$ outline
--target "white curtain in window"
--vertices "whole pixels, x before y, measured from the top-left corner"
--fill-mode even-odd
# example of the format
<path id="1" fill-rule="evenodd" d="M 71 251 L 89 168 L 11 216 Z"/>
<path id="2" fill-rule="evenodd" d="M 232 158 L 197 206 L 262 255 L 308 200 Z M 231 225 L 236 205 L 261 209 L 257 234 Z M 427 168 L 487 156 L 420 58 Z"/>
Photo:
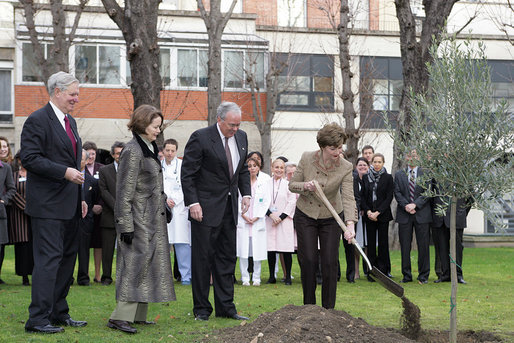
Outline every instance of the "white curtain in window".
<path id="1" fill-rule="evenodd" d="M 244 66 L 243 51 L 224 51 L 224 87 L 229 88 L 242 88 L 244 83 Z"/>
<path id="2" fill-rule="evenodd" d="M 0 111 L 5 112 L 12 112 L 12 106 L 11 101 L 12 93 L 11 74 L 11 70 L 0 70 Z"/>
<path id="3" fill-rule="evenodd" d="M 183 49 L 179 49 L 177 53 L 177 65 L 178 85 L 188 87 L 194 86 L 198 86 L 197 81 L 197 51 L 193 49 L 189 49 L 187 50 Z"/>
<path id="4" fill-rule="evenodd" d="M 99 84 L 120 84 L 120 47 L 116 46 L 99 46 Z"/>

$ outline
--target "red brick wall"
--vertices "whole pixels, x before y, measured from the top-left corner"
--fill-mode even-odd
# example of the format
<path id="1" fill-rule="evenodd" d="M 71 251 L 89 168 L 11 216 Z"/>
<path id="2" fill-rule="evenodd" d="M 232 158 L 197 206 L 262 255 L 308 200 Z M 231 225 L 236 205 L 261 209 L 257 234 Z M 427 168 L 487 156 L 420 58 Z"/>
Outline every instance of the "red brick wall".
<path id="1" fill-rule="evenodd" d="M 256 25 L 264 25 L 277 26 L 277 0 L 258 0 L 260 1 L 252 0 L 240 0 L 243 1 L 243 12 L 251 14 L 257 14 L 258 16 L 256 20 Z"/>
<path id="2" fill-rule="evenodd" d="M 340 1 L 336 0 L 307 0 L 307 27 L 312 28 L 333 28 L 331 21 L 329 20 L 329 16 L 334 20 L 336 27 L 339 23 L 339 7 Z"/>
<path id="3" fill-rule="evenodd" d="M 379 5 L 380 1 L 378 0 L 369 0 L 369 30 L 379 30 Z"/>
<path id="4" fill-rule="evenodd" d="M 80 87 L 79 103 L 73 114 L 76 117 L 89 118 L 124 119 L 128 118 L 133 109 L 133 102 L 131 93 L 129 89 L 119 89 Z M 171 90 L 163 90 L 161 94 L 161 108 L 166 119 L 191 120 L 207 120 L 207 92 L 203 91 Z M 37 86 L 15 85 L 15 116 L 26 116 L 45 105 L 48 101 L 48 94 L 43 86 Z M 235 92 L 223 92 L 223 100 L 235 102 L 241 106 L 243 113 L 243 120 L 253 121 L 251 98 L 249 93 Z M 266 105 L 266 95 L 261 93 L 261 103 Z"/>

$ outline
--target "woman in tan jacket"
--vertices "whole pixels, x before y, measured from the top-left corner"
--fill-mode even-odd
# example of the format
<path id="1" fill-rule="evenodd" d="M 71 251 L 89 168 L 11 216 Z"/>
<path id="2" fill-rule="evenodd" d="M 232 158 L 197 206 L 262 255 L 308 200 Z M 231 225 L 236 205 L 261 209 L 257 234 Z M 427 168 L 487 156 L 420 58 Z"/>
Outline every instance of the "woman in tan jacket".
<path id="1" fill-rule="evenodd" d="M 339 125 L 332 123 L 324 126 L 317 134 L 317 143 L 321 149 L 310 152 L 304 152 L 289 185 L 291 191 L 300 194 L 296 206 L 294 217 L 294 223 L 298 240 L 298 258 L 301 270 L 301 276 L 304 298 L 304 304 L 316 304 L 315 290 L 316 286 L 316 267 L 318 263 L 318 239 L 321 258 L 322 280 L 322 306 L 327 309 L 334 308 L 335 304 L 337 283 L 338 253 L 341 230 L 331 213 L 316 196 L 313 180 L 317 180 L 333 207 L 346 222 L 348 230 L 343 236 L 348 242 L 355 236 L 354 223 L 358 220 L 356 205 L 353 192 L 353 165 L 342 157 L 342 145 L 347 140 L 344 131 Z"/>

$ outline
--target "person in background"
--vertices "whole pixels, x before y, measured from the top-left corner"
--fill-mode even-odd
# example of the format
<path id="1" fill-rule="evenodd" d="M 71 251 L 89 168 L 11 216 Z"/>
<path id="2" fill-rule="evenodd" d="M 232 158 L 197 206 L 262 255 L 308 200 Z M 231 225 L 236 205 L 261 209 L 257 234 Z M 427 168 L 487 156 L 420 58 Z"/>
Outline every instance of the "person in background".
<path id="1" fill-rule="evenodd" d="M 25 325 L 26 332 L 47 333 L 57 333 L 65 330 L 59 325 L 74 327 L 85 327 L 88 322 L 73 320 L 69 314 L 69 308 L 66 298 L 73 280 L 73 274 L 78 248 L 78 224 L 80 217 L 87 213 L 87 204 L 83 201 L 82 186 L 84 179 L 80 171 L 81 151 L 81 141 L 74 118 L 70 114 L 79 100 L 79 82 L 73 75 L 61 71 L 50 76 L 47 83 L 50 100 L 44 107 L 31 114 L 25 121 L 21 135 L 21 161 L 27 172 L 26 214 L 30 216 L 33 239 L 34 267 L 32 277 L 32 301 L 29 307 L 29 318 Z"/>
<path id="2" fill-rule="evenodd" d="M 294 217 L 294 225 L 298 238 L 298 259 L 300 264 L 304 304 L 316 304 L 316 271 L 318 263 L 318 239 L 319 243 L 322 267 L 322 307 L 329 309 L 334 308 L 335 304 L 337 287 L 337 262 L 339 258 L 339 249 L 341 233 L 341 229 L 329 210 L 315 194 L 314 179 L 320 184 L 325 195 L 339 215 L 346 222 L 347 230 L 344 234 L 344 239 L 350 242 L 355 236 L 354 225 L 358 218 L 353 190 L 352 165 L 341 156 L 342 146 L 345 142 L 347 137 L 343 129 L 335 123 L 324 125 L 317 133 L 317 142 L 320 149 L 312 152 L 304 152 L 289 185 L 291 191 L 300 194 L 297 202 Z"/>
<path id="3" fill-rule="evenodd" d="M 98 184 L 103 204 L 100 224 L 102 232 L 102 272 L 101 281 L 102 285 L 109 285 L 113 282 L 112 275 L 112 267 L 116 238 L 116 234 L 114 216 L 114 209 L 116 198 L 116 186 L 117 172 L 119 164 L 119 157 L 125 145 L 123 142 L 116 141 L 111 147 L 110 153 L 113 158 L 113 163 L 100 167 Z"/>
<path id="4" fill-rule="evenodd" d="M 101 282 L 102 245 L 102 236 L 101 223 L 100 225 L 102 208 L 103 203 L 101 201 L 93 206 L 93 216 L 94 224 L 93 231 L 90 238 L 91 244 L 91 248 L 93 248 L 94 264 L 95 271 L 94 282 L 99 283 Z M 83 143 L 83 149 L 88 152 L 89 157 L 86 163 L 85 172 L 94 177 L 97 181 L 99 178 L 99 171 L 103 164 L 96 162 L 97 146 L 94 142 L 88 141 Z"/>
<path id="5" fill-rule="evenodd" d="M 167 202 L 168 206 L 172 211 L 172 220 L 167 225 L 169 243 L 173 245 L 175 252 L 182 285 L 191 285 L 191 229 L 188 217 L 188 209 L 184 204 L 184 197 L 180 178 L 182 162 L 177 156 L 178 142 L 174 139 L 168 139 L 164 141 L 162 153 L 164 157 L 161 162 L 163 173 L 164 190 L 167 196 Z"/>
<path id="6" fill-rule="evenodd" d="M 254 265 L 252 275 L 253 286 L 261 286 L 261 261 L 266 260 L 267 256 L 267 246 L 266 223 L 265 217 L 271 200 L 268 184 L 268 180 L 263 179 L 258 177 L 260 169 L 260 162 L 251 156 L 247 161 L 248 169 L 250 173 L 251 189 L 252 196 L 249 209 L 245 214 L 240 214 L 237 226 L 237 255 L 240 261 L 241 278 L 243 286 L 250 286 L 250 274 L 248 270 L 248 260 L 250 256 L 253 257 Z"/>
<path id="7" fill-rule="evenodd" d="M 0 161 L 3 162 L 10 164 L 13 162 L 13 158 L 11 148 L 8 140 L 6 137 L 0 136 Z"/>
<path id="8" fill-rule="evenodd" d="M 356 162 L 356 166 L 355 171 L 358 173 L 354 174 L 354 194 L 356 202 L 359 218 L 356 228 L 356 236 L 355 238 L 359 245 L 365 249 L 366 249 L 367 244 L 364 214 L 362 210 L 362 205 L 361 205 L 363 190 L 363 177 L 366 177 L 369 171 L 369 163 L 367 159 L 363 157 L 359 157 Z M 354 253 L 355 257 L 355 272 L 354 279 L 360 279 L 359 267 L 360 253 L 355 249 Z M 367 267 L 365 261 L 363 261 L 363 268 L 366 273 Z"/>
<path id="9" fill-rule="evenodd" d="M 30 217 L 25 214 L 26 198 L 26 182 L 27 172 L 21 163 L 19 150 L 14 157 L 13 165 L 16 164 L 16 170 L 13 174 L 13 178 L 16 191 L 12 199 L 9 214 L 9 233 L 10 243 L 14 244 L 15 262 L 15 271 L 16 275 L 22 276 L 22 283 L 25 287 L 30 285 L 28 275 L 32 275 L 34 263 L 32 247 L 32 233 L 30 227 Z"/>
<path id="10" fill-rule="evenodd" d="M 9 163 L 0 161 L 0 274 L 5 254 L 5 245 L 9 242 L 7 206 L 16 193 L 16 189 L 14 184 L 12 170 Z M 8 144 L 4 138 L 0 138 L 0 145 Z M 3 156 L 9 156 L 5 153 L 6 149 L 2 148 Z M 0 284 L 5 283 L 0 277 Z"/>
<path id="11" fill-rule="evenodd" d="M 86 162 L 89 158 L 88 152 L 83 148 L 82 153 L 81 168 L 84 178 L 83 188 L 84 200 L 88 206 L 88 210 L 86 216 L 80 219 L 79 226 L 79 240 L 78 261 L 77 284 L 81 286 L 90 286 L 89 268 L 91 236 L 93 232 L 94 226 L 93 210 L 95 206 L 99 206 L 98 203 L 100 196 L 98 186 L 98 181 L 92 176 L 85 172 Z"/>
<path id="12" fill-rule="evenodd" d="M 372 158 L 375 152 L 373 147 L 370 145 L 365 145 L 361 150 L 362 154 L 362 158 L 363 157 L 367 160 L 369 164 L 371 164 Z"/>
<path id="13" fill-rule="evenodd" d="M 361 202 L 362 210 L 366 216 L 366 230 L 368 246 L 368 257 L 372 266 L 376 267 L 387 276 L 388 273 L 389 248 L 388 243 L 388 230 L 389 222 L 393 219 L 390 205 L 393 198 L 394 185 L 392 176 L 388 174 L 384 167 L 385 159 L 381 153 L 373 154 L 371 166 L 367 175 L 363 177 L 364 190 Z M 378 258 L 376 250 L 376 241 L 378 231 Z M 368 274 L 368 281 L 373 282 L 374 281 Z"/>
<path id="14" fill-rule="evenodd" d="M 133 113 L 127 126 L 133 134 L 133 139 L 128 142 L 122 151 L 119 162 L 116 187 L 116 200 L 114 209 L 115 225 L 118 236 L 117 244 L 116 295 L 117 304 L 108 321 L 107 327 L 132 334 L 138 331 L 131 323 L 147 325 L 156 323 L 147 321 L 148 302 L 168 302 L 176 299 L 171 271 L 170 253 L 167 234 L 166 197 L 163 186 L 162 167 L 157 155 L 158 149 L 155 141 L 161 130 L 164 115 L 152 105 L 140 105 Z"/>
<path id="15" fill-rule="evenodd" d="M 407 156 L 407 168 L 396 172 L 394 180 L 394 195 L 398 205 L 396 215 L 396 221 L 399 226 L 399 239 L 401 251 L 402 270 L 403 278 L 401 282 L 412 282 L 411 263 L 411 249 L 413 234 L 414 228 L 418 250 L 418 275 L 417 279 L 420 284 L 427 284 L 430 271 L 429 240 L 430 242 L 430 225 L 432 218 L 431 199 L 421 195 L 430 183 L 422 185 L 420 181 L 423 175 L 423 169 L 417 165 L 418 161 L 416 150 L 412 150 Z"/>

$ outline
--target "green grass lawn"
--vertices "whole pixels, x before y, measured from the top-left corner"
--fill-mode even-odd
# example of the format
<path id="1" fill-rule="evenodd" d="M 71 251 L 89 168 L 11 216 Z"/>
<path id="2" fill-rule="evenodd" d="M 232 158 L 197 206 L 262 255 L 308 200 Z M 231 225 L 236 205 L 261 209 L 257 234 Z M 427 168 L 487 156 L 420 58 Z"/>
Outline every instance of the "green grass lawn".
<path id="1" fill-rule="evenodd" d="M 219 319 L 212 316 L 208 322 L 194 321 L 192 313 L 192 298 L 190 286 L 174 285 L 178 301 L 161 304 L 150 304 L 148 317 L 157 321 L 158 325 L 147 327 L 138 326 L 139 334 L 129 335 L 107 328 L 106 322 L 115 306 L 115 287 L 96 284 L 88 287 L 72 286 L 68 299 L 73 319 L 89 321 L 87 327 L 78 329 L 66 328 L 64 333 L 53 335 L 28 334 L 24 332 L 24 323 L 28 316 L 28 307 L 30 300 L 30 287 L 21 286 L 21 277 L 14 275 L 14 255 L 12 246 L 8 246 L 1 276 L 7 285 L 0 285 L 0 342 L 137 342 L 141 341 L 156 342 L 193 342 L 219 328 L 237 325 L 241 323 L 230 319 Z M 458 286 L 458 330 L 483 330 L 497 333 L 508 342 L 514 342 L 514 248 L 465 248 L 464 253 L 464 277 L 468 284 Z M 338 286 L 336 309 L 345 311 L 355 317 L 360 317 L 374 326 L 400 328 L 401 300 L 388 292 L 377 283 L 371 283 L 364 279 L 356 280 L 355 284 L 348 284 L 344 278 L 345 263 L 341 256 L 343 277 Z M 267 262 L 263 264 L 263 285 L 259 287 L 235 285 L 235 303 L 240 314 L 256 319 L 261 313 L 274 311 L 287 304 L 302 305 L 302 293 L 298 263 L 294 256 L 293 263 L 293 286 L 286 286 L 281 283 L 270 285 L 264 284 L 268 275 Z M 421 285 L 413 282 L 405 285 L 405 295 L 421 309 L 422 329 L 449 329 L 450 283 L 434 284 L 435 275 L 432 271 L 429 284 Z M 392 274 L 397 282 L 401 279 L 399 251 L 391 251 Z M 413 276 L 416 277 L 417 252 L 412 253 Z M 318 289 L 318 303 L 320 303 L 320 289 Z M 240 278 L 238 267 L 235 275 Z M 431 258 L 433 267 L 433 248 Z"/>

